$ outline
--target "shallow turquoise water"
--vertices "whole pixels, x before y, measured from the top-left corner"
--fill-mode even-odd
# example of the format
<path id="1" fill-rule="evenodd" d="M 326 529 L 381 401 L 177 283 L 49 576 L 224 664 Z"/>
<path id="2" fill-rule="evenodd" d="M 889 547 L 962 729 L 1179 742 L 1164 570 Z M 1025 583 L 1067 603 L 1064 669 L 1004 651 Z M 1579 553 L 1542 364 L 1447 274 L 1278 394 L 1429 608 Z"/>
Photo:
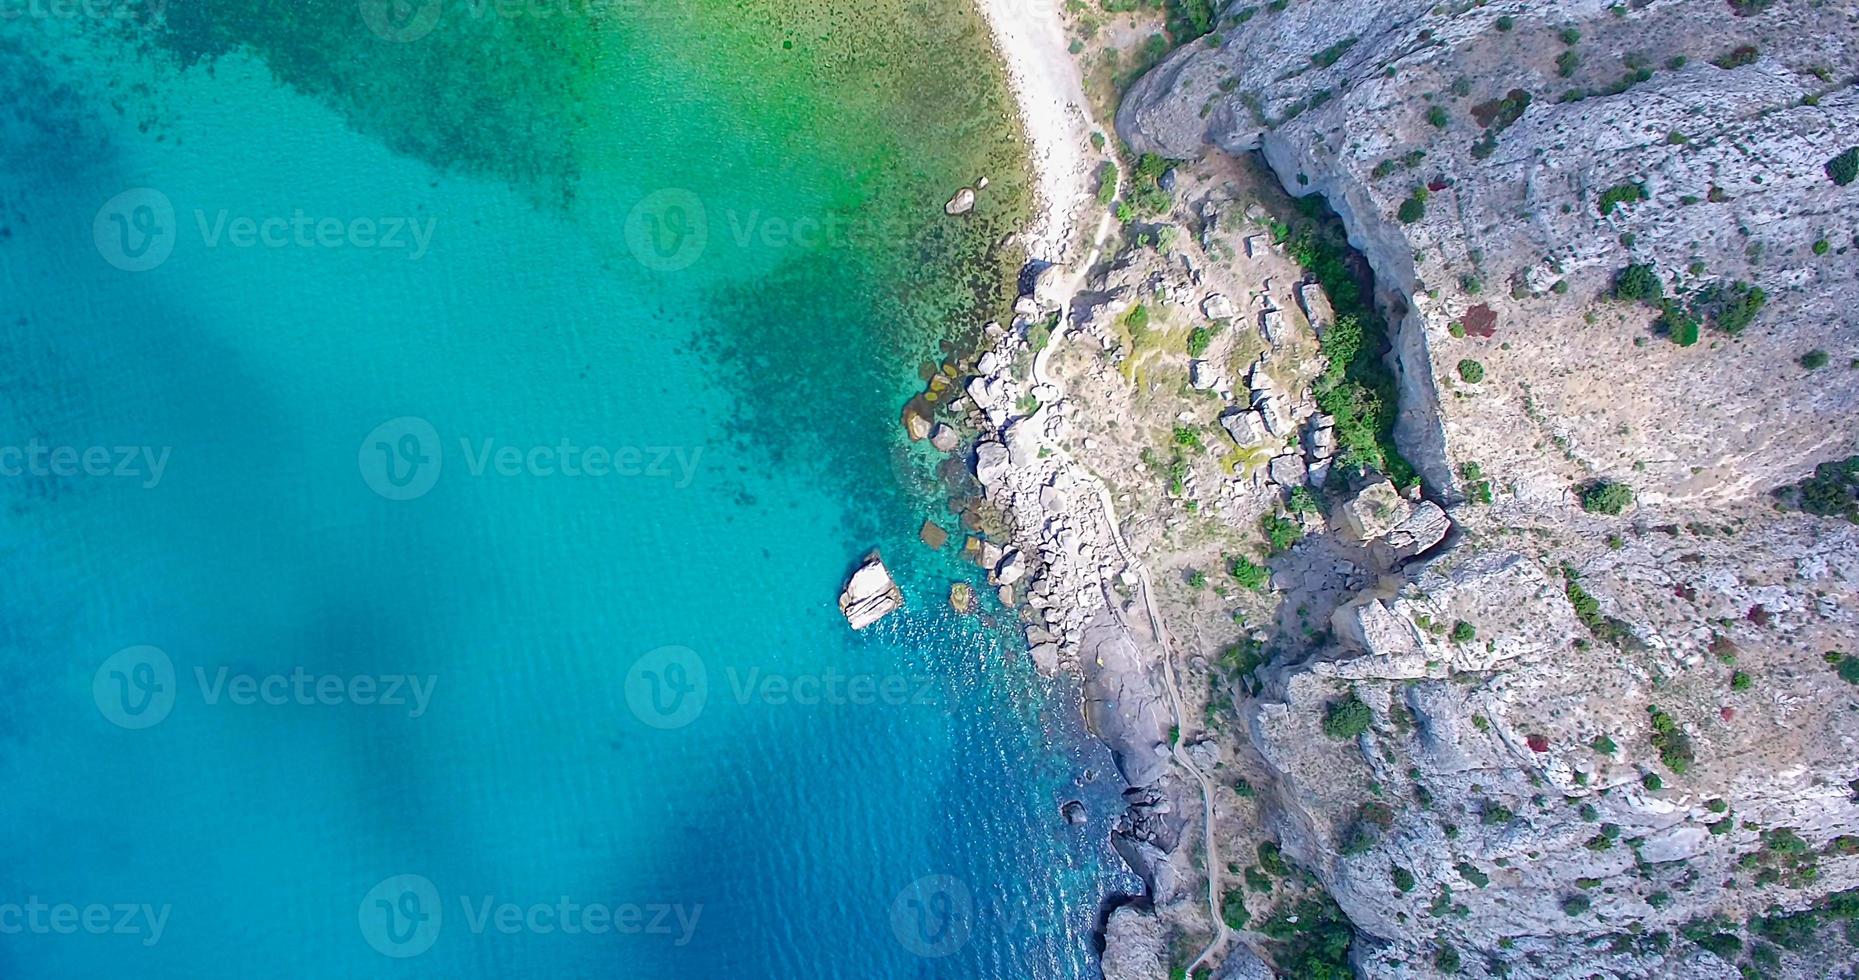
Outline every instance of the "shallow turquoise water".
<path id="1" fill-rule="evenodd" d="M 577 175 L 578 205 L 560 208 L 494 167 L 436 168 L 237 51 L 179 74 L 148 44 L 131 49 L 31 19 L 6 24 L 0 71 L 20 94 L 0 151 L 0 445 L 0 573 L 6 582 L 0 763 L 0 964 L 12 976 L 1086 976 L 1095 904 L 1121 880 L 1102 838 L 1110 788 L 1075 782 L 1109 760 L 1077 735 L 1071 692 L 1045 684 L 992 630 L 946 611 L 946 584 L 973 572 L 913 540 L 932 503 L 929 459 L 900 443 L 895 414 L 935 336 L 890 330 L 878 270 L 768 232 L 764 217 L 817 218 L 855 196 L 858 177 L 814 161 L 781 181 L 713 152 L 719 169 L 613 166 Z M 900 575 L 912 608 L 862 635 L 847 631 L 833 601 L 852 560 L 877 545 Z M 692 121 L 654 112 L 664 92 L 642 89 L 636 113 L 594 124 L 588 156 L 686 140 Z M 726 139 L 793 143 L 797 121 L 719 102 Z M 1078 795 L 1092 802 L 1093 827 L 1065 827 L 1057 805 Z M 693 201 L 711 241 L 688 263 Z"/>

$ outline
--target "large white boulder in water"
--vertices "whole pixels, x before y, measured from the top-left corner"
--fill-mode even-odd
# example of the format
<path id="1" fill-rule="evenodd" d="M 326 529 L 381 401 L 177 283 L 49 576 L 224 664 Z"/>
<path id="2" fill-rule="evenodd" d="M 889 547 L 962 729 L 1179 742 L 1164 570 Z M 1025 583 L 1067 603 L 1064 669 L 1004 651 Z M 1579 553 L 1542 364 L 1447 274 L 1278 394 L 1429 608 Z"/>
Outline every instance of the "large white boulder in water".
<path id="1" fill-rule="evenodd" d="M 883 564 L 879 552 L 873 551 L 853 574 L 842 592 L 839 601 L 839 607 L 853 629 L 861 630 L 902 607 L 903 603 L 902 593 Z"/>

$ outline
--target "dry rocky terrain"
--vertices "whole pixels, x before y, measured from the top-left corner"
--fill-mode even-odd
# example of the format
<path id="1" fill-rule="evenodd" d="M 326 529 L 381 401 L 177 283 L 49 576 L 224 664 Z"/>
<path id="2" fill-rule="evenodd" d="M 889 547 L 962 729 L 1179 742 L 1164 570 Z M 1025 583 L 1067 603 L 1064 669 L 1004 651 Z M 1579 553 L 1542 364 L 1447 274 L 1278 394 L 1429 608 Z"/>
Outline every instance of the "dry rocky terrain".
<path id="1" fill-rule="evenodd" d="M 1021 550 L 1011 578 L 1044 666 L 1081 666 L 1095 726 L 1108 734 L 1133 793 L 1115 832 L 1150 893 L 1107 917 L 1106 977 L 1247 976 L 1852 977 L 1859 925 L 1859 564 L 1850 475 L 1815 468 L 1859 453 L 1859 150 L 1859 5 L 1829 0 L 1445 3 L 1293 0 L 1221 7 L 1212 33 L 1167 56 L 1123 96 L 1116 129 L 1128 146 L 1114 195 L 1123 235 L 1081 278 L 1074 298 L 1030 294 L 967 389 L 984 431 L 981 482 Z M 1146 36 L 1139 22 L 1113 18 L 1077 48 L 1101 72 L 1106 45 Z M 1212 840 L 1206 839 L 1194 778 L 1212 784 Z M 1359 319 L 1369 322 L 1366 359 L 1342 354 Z M 1225 925 L 1210 921 L 1209 878 Z M 1166 634 L 1143 622 L 1152 601 Z M 1317 196 L 1334 215 L 1290 200 Z M 1376 302 L 1350 302 L 1347 280 Z"/>

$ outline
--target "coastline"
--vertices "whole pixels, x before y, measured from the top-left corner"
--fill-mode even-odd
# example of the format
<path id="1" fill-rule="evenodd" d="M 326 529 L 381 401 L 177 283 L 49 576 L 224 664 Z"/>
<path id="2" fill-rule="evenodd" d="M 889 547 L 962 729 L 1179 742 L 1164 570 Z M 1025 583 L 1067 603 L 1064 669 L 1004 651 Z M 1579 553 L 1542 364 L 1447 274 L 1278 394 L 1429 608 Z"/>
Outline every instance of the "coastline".
<path id="1" fill-rule="evenodd" d="M 1159 932 L 1133 918 L 1113 924 L 1113 916 L 1139 910 L 1173 889 L 1176 855 L 1184 825 L 1164 815 L 1193 807 L 1207 866 L 1206 906 L 1213 934 L 1188 964 L 1191 971 L 1209 961 L 1232 937 L 1221 912 L 1218 854 L 1213 848 L 1213 786 L 1175 738 L 1185 715 L 1174 677 L 1168 633 L 1152 597 L 1154 586 L 1140 558 L 1124 540 L 1112 495 L 1063 445 L 1068 413 L 1063 384 L 1047 367 L 1073 322 L 1072 301 L 1114 226 L 1113 215 L 1095 204 L 1097 152 L 1089 140 L 1098 130 L 1056 5 L 1022 0 L 975 0 L 990 29 L 1018 108 L 1034 178 L 1034 210 L 1023 238 L 1034 276 L 1015 311 L 1014 330 L 1002 332 L 968 392 L 985 415 L 984 438 L 993 437 L 1000 477 L 991 482 L 975 467 L 989 498 L 1004 504 L 1018 528 L 1016 544 L 1039 557 L 1027 600 L 1044 625 L 1028 628 L 1028 643 L 1042 672 L 1073 671 L 1083 683 L 1085 728 L 1115 756 L 1130 807 L 1114 821 L 1110 841 L 1145 885 L 1141 894 L 1109 896 L 1099 909 L 1100 953 L 1159 942 Z M 1027 351 L 1028 316 L 1034 309 L 1057 320 L 1044 346 Z M 1022 389 L 1042 406 L 1028 419 L 1015 418 Z M 1021 353 L 1031 353 L 1031 377 L 1018 379 L 1009 368 Z M 1099 963 L 1106 976 L 1129 976 L 1128 967 Z M 1094 210 L 1101 212 L 1089 233 L 1083 226 Z M 1120 600 L 1116 581 L 1134 594 Z"/>
<path id="2" fill-rule="evenodd" d="M 1080 72 L 1070 52 L 1056 5 L 1020 0 L 974 0 L 988 26 L 1017 106 L 1034 175 L 1034 213 L 1023 236 L 1029 257 L 1035 261 L 1062 265 L 1074 257 L 1081 222 L 1089 207 L 1094 154 L 1089 145 L 1090 134 L 1098 129 L 1084 94 Z"/>

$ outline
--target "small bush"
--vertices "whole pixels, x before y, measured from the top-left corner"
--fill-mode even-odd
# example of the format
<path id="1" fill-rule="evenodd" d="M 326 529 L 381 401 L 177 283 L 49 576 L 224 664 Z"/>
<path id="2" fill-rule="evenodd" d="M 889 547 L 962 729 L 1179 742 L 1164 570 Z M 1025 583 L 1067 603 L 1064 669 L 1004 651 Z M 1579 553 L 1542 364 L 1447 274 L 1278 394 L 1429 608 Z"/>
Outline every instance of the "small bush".
<path id="1" fill-rule="evenodd" d="M 1228 566 L 1229 573 L 1240 586 L 1254 592 L 1263 592 L 1269 583 L 1269 571 L 1263 566 L 1244 556 L 1237 556 L 1229 559 Z"/>
<path id="2" fill-rule="evenodd" d="M 1209 348 L 1214 335 L 1209 329 L 1202 327 L 1195 327 L 1190 331 L 1186 343 L 1186 349 L 1189 356 L 1197 359 L 1203 357 Z"/>
<path id="3" fill-rule="evenodd" d="M 1732 673 L 1730 681 L 1730 686 L 1733 691 L 1745 691 L 1753 686 L 1753 679 L 1747 672 L 1739 670 Z"/>
<path id="4" fill-rule="evenodd" d="M 1648 708 L 1653 731 L 1651 742 L 1660 753 L 1662 761 L 1670 771 L 1683 776 L 1695 759 L 1694 751 L 1688 736 L 1673 717 L 1655 705 Z"/>
<path id="5" fill-rule="evenodd" d="M 1561 903 L 1561 908 L 1565 915 L 1573 917 L 1587 913 L 1591 907 L 1591 900 L 1586 895 L 1575 895 L 1564 899 Z"/>
<path id="6" fill-rule="evenodd" d="M 1859 179 L 1859 147 L 1852 147 L 1829 160 L 1825 166 L 1826 173 L 1836 185 L 1845 186 L 1853 183 L 1855 179 Z"/>
<path id="7" fill-rule="evenodd" d="M 1454 642 L 1464 643 L 1469 642 L 1475 638 L 1476 632 L 1474 625 L 1464 621 L 1457 621 L 1453 627 L 1450 636 Z"/>
<path id="8" fill-rule="evenodd" d="M 1598 735 L 1590 743 L 1592 749 L 1598 753 L 1611 755 L 1617 751 L 1617 745 L 1611 738 L 1605 735 Z"/>
<path id="9" fill-rule="evenodd" d="M 1450 116 L 1444 107 L 1436 105 L 1430 108 L 1426 115 L 1427 121 L 1436 128 L 1445 128 L 1450 123 Z"/>
<path id="10" fill-rule="evenodd" d="M 1485 368 L 1479 361 L 1468 359 L 1462 359 L 1457 366 L 1457 371 L 1461 379 L 1467 383 L 1481 383 L 1485 376 Z"/>
<path id="11" fill-rule="evenodd" d="M 1636 499 L 1634 491 L 1626 484 L 1610 480 L 1596 480 L 1582 487 L 1579 492 L 1580 504 L 1585 511 L 1612 516 L 1619 514 Z"/>
<path id="12" fill-rule="evenodd" d="M 1648 196 L 1643 185 L 1635 183 L 1623 183 L 1609 188 L 1601 194 L 1597 202 L 1599 213 L 1604 216 L 1609 215 L 1620 205 L 1635 203 L 1646 200 Z"/>
<path id="13" fill-rule="evenodd" d="M 1303 537 L 1303 528 L 1296 522 L 1282 515 L 1272 514 L 1262 518 L 1261 524 L 1270 548 L 1270 553 L 1275 555 L 1286 551 L 1298 542 Z"/>
<path id="14" fill-rule="evenodd" d="M 1816 370 L 1825 366 L 1829 361 L 1829 355 L 1823 350 L 1815 349 L 1801 356 L 1799 362 L 1802 367 L 1809 370 Z"/>
<path id="15" fill-rule="evenodd" d="M 1664 299 L 1664 284 L 1653 265 L 1636 263 L 1628 265 L 1617 273 L 1612 293 L 1616 299 L 1627 301 L 1639 301 L 1658 306 Z"/>
<path id="16" fill-rule="evenodd" d="M 1508 32 L 1514 28 L 1515 24 L 1515 18 L 1509 15 L 1504 15 L 1497 18 L 1496 26 L 1499 31 Z"/>
<path id="17" fill-rule="evenodd" d="M 1392 866 L 1391 871 L 1392 882 L 1399 892 L 1405 894 L 1412 891 L 1416 883 L 1414 875 L 1406 868 L 1399 866 Z"/>
<path id="18" fill-rule="evenodd" d="M 1344 741 L 1351 740 L 1368 730 L 1373 716 L 1370 709 L 1351 692 L 1344 700 L 1328 704 L 1322 723 L 1323 732 L 1331 738 Z"/>
<path id="19" fill-rule="evenodd" d="M 1425 215 L 1425 204 L 1419 199 L 1412 196 L 1402 201 L 1397 211 L 1396 218 L 1404 224 L 1413 224 L 1423 219 Z"/>
<path id="20" fill-rule="evenodd" d="M 1664 784 L 1662 778 L 1656 773 L 1648 772 L 1642 778 L 1642 786 L 1649 791 L 1658 791 L 1662 789 Z"/>

